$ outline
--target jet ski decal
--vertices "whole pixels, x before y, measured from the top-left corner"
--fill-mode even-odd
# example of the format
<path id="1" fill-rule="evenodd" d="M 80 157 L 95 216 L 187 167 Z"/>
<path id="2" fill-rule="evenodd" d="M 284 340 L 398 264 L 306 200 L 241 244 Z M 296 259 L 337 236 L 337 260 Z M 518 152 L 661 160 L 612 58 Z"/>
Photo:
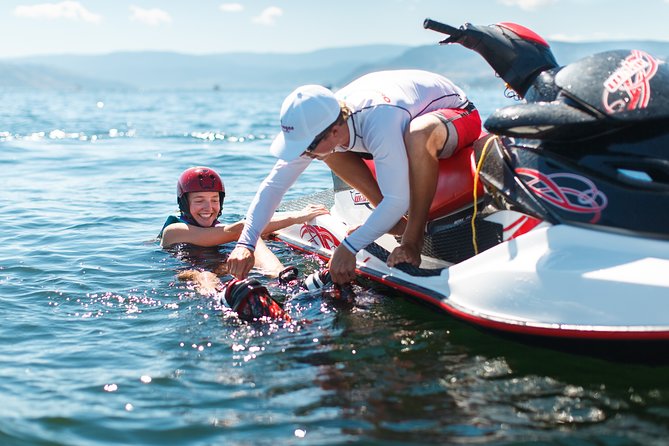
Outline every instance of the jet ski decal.
<path id="1" fill-rule="evenodd" d="M 597 188 L 594 182 L 587 178 L 576 174 L 563 172 L 559 173 L 545 174 L 534 169 L 526 168 L 516 168 L 516 172 L 530 189 L 542 200 L 566 211 L 581 214 L 594 214 L 589 223 L 596 223 L 600 219 L 602 211 L 607 207 L 608 200 L 605 194 Z"/>
<path id="2" fill-rule="evenodd" d="M 305 224 L 300 228 L 300 237 L 309 243 L 315 244 L 323 248 L 332 250 L 338 246 L 340 242 L 330 231 L 320 226 Z"/>
<path id="3" fill-rule="evenodd" d="M 630 54 L 621 64 L 604 82 L 603 99 L 604 108 L 610 113 L 647 108 L 651 95 L 650 81 L 656 73 L 660 62 L 644 51 L 632 50 Z"/>
<path id="4" fill-rule="evenodd" d="M 351 199 L 352 200 L 354 205 L 365 205 L 368 207 L 369 203 L 370 204 L 366 197 L 356 190 L 352 190 L 350 191 Z"/>

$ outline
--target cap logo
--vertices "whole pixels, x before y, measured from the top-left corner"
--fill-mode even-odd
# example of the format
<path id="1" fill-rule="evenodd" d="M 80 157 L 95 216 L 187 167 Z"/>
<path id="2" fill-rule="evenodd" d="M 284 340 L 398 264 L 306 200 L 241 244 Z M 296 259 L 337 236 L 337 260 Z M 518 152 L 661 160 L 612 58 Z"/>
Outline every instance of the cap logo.
<path id="1" fill-rule="evenodd" d="M 287 126 L 282 124 L 281 127 L 283 132 L 288 133 L 289 133 L 294 130 L 294 127 L 292 126 Z"/>

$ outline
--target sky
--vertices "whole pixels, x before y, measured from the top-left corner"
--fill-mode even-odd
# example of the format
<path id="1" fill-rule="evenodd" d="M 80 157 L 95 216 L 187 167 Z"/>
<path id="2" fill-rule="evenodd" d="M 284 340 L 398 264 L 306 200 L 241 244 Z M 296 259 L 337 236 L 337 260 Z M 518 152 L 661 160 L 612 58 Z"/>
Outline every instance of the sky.
<path id="1" fill-rule="evenodd" d="M 467 22 L 484 25 L 501 22 L 515 22 L 530 28 L 549 40 L 579 41 L 614 40 L 654 40 L 669 41 L 669 0 L 372 0 L 260 0 L 239 2 L 215 0 L 1 0 L 0 5 L 0 58 L 8 58 L 49 54 L 106 54 L 111 52 L 153 50 L 197 54 L 244 52 L 300 53 L 324 48 L 386 43 L 414 46 L 437 43 L 440 35 L 422 28 L 422 22 L 427 17 L 457 26 Z"/>

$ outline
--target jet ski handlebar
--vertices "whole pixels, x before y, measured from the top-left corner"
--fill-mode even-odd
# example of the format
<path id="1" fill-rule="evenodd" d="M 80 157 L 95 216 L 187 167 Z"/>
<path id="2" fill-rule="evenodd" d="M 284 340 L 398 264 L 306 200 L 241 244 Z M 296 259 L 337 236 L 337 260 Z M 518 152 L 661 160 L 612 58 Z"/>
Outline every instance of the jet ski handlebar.
<path id="1" fill-rule="evenodd" d="M 423 23 L 423 27 L 426 29 L 432 30 L 449 36 L 449 39 L 456 39 L 462 34 L 462 30 L 458 28 L 433 20 L 429 18 L 426 18 Z M 441 43 L 447 43 L 445 41 Z"/>
<path id="2" fill-rule="evenodd" d="M 530 30 L 520 25 L 507 22 L 491 25 L 483 26 L 466 23 L 458 28 L 429 19 L 423 21 L 423 27 L 450 36 L 439 43 L 444 44 L 457 43 L 480 54 L 503 80 L 522 97 L 527 91 L 536 77 L 543 71 L 559 66 L 553 55 L 548 44 L 542 37 Z"/>

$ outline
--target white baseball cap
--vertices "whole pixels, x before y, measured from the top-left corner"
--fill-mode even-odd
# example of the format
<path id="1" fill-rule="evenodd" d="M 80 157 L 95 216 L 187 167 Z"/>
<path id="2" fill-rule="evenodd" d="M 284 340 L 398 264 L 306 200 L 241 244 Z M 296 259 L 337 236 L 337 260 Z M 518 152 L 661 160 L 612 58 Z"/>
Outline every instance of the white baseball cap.
<path id="1" fill-rule="evenodd" d="M 289 162 L 299 157 L 313 141 L 317 136 L 336 120 L 340 113 L 339 103 L 333 92 L 323 86 L 315 85 L 306 85 L 298 88 L 286 97 L 282 105 L 280 115 L 281 131 L 272 142 L 269 152 L 276 157 Z"/>

